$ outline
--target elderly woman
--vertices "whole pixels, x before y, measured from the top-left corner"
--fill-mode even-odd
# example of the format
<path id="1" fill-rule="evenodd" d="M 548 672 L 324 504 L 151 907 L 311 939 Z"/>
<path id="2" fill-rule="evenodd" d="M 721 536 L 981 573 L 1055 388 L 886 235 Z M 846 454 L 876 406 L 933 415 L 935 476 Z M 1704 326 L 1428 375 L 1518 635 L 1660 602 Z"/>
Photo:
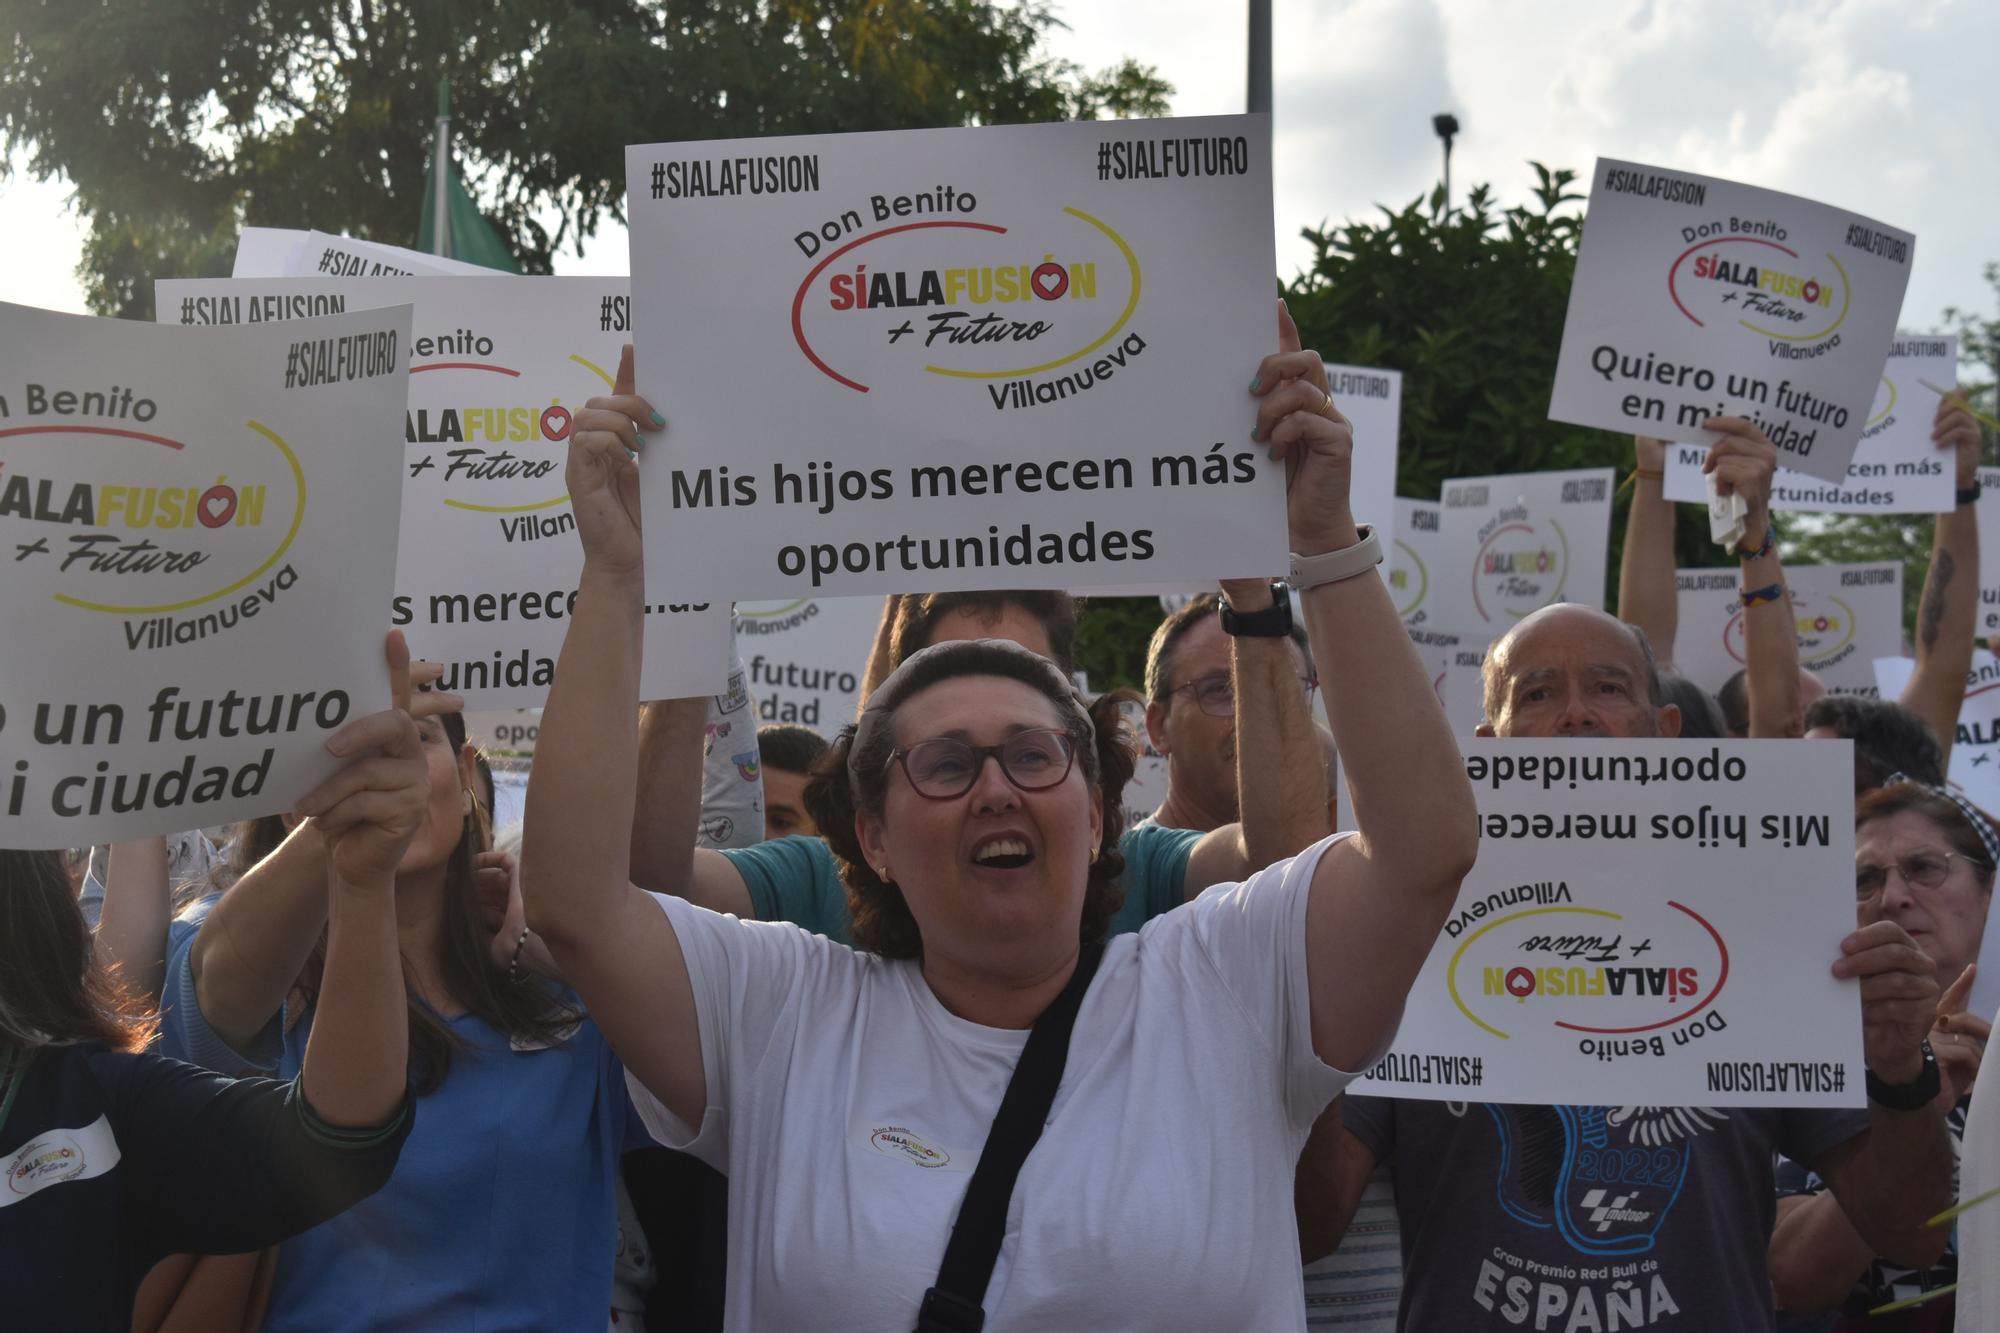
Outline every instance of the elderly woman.
<path id="1" fill-rule="evenodd" d="M 1954 1141 L 1963 1134 L 1967 1106 L 1990 1031 L 1988 1019 L 1966 1011 L 2000 858 L 2000 826 L 1952 789 L 1917 782 L 1900 773 L 1856 802 L 1856 895 L 1860 926 L 1887 919 L 1901 925 L 1935 966 L 1937 983 L 1944 987 L 1930 1041 L 1940 1073 L 1938 1099 L 1946 1108 Z M 1792 1312 L 1839 1311 L 1815 1327 L 1883 1331 L 1951 1328 L 1953 1300 L 1947 1294 L 1883 1316 L 1869 1311 L 1951 1286 L 1958 1279 L 1955 1247 L 1929 1270 L 1911 1270 L 1874 1255 L 1817 1178 L 1788 1162 L 1780 1172 L 1779 1219 L 1768 1254 L 1778 1307 Z"/>
<path id="2" fill-rule="evenodd" d="M 637 448 L 661 419 L 632 391 L 629 354 L 616 391 L 577 414 L 566 475 L 586 556 L 579 597 L 545 714 L 528 798 L 523 867 L 528 916 L 619 1052 L 654 1135 L 725 1170 L 730 1192 L 729 1326 L 771 1331 L 982 1327 L 990 1329 L 1304 1329 L 1292 1171 L 1311 1124 L 1342 1086 L 1387 1046 L 1405 998 L 1477 849 L 1474 807 L 1450 732 L 1347 506 L 1352 434 L 1327 393 L 1324 368 L 1282 319 L 1283 348 L 1258 366 L 1245 426 L 1289 468 L 1291 538 L 1306 557 L 1299 581 L 1360 828 L 1104 943 L 1120 831 L 1096 792 L 1104 737 L 1059 672 L 1019 647 L 985 641 L 940 645 L 912 657 L 879 687 L 812 798 L 844 861 L 860 952 L 785 925 L 748 923 L 628 885 L 642 589 Z"/>

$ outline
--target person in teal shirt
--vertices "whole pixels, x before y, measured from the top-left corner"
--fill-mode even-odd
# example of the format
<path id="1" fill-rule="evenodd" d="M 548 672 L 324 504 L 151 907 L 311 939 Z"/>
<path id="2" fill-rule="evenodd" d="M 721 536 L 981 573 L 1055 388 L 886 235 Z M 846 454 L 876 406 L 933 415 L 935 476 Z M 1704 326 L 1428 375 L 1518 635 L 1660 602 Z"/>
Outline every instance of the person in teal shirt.
<path id="1" fill-rule="evenodd" d="M 1279 746 L 1275 738 L 1313 725 L 1303 690 L 1276 686 L 1298 678 L 1288 637 L 1246 637 L 1232 640 L 1233 668 L 1238 678 L 1237 769 L 1239 821 L 1205 831 L 1143 825 L 1123 835 L 1125 900 L 1112 921 L 1112 933 L 1131 932 L 1217 883 L 1239 882 L 1257 869 L 1296 853 L 1329 831 L 1326 775 L 1315 747 Z M 690 766 L 689 746 L 700 738 L 691 727 L 642 726 L 639 809 L 654 812 L 651 831 L 634 836 L 632 865 L 634 883 L 747 919 L 788 921 L 842 943 L 850 943 L 846 892 L 837 861 L 820 838 L 790 837 L 721 852 L 693 848 L 694 813 L 681 820 L 673 775 Z M 923 594 L 890 599 L 861 695 L 907 656 L 933 643 L 998 637 L 1020 643 L 1073 674 L 1076 604 L 1066 593 L 1030 590 Z M 1253 580 L 1227 585 L 1233 603 L 1250 612 L 1272 604 L 1270 585 Z"/>

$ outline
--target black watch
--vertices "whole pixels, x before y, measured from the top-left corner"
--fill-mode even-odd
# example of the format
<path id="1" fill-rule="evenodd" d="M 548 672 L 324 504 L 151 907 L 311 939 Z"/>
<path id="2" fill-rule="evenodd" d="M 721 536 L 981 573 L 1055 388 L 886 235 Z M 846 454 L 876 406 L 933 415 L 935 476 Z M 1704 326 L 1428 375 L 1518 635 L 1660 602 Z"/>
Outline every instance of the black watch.
<path id="1" fill-rule="evenodd" d="M 1957 505 L 1962 506 L 1975 503 L 1982 497 L 1983 487 L 1979 479 L 1975 478 L 1972 486 L 1955 490 L 1955 500 Z"/>
<path id="2" fill-rule="evenodd" d="M 1276 582 L 1272 583 L 1273 606 L 1252 612 L 1236 612 L 1225 597 L 1220 600 L 1220 624 L 1224 632 L 1233 637 L 1256 637 L 1279 638 L 1289 636 L 1293 630 L 1293 619 L 1288 584 Z"/>
<path id="3" fill-rule="evenodd" d="M 1901 1084 L 1889 1084 L 1880 1080 L 1872 1070 L 1866 1072 L 1866 1089 L 1869 1100 L 1887 1109 L 1906 1112 L 1919 1110 L 1930 1104 L 1938 1095 L 1942 1086 L 1940 1070 L 1930 1043 L 1927 1038 L 1919 1045 L 1923 1061 L 1921 1070 L 1915 1079 Z"/>

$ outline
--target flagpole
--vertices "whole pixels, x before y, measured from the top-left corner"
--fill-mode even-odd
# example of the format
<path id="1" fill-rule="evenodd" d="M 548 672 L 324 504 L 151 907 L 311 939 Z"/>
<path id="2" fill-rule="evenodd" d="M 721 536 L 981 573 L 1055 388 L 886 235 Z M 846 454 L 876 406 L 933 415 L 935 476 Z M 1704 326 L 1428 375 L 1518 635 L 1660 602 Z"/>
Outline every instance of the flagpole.
<path id="1" fill-rule="evenodd" d="M 451 250 L 449 199 L 449 79 L 441 78 L 438 85 L 438 114 L 436 122 L 432 178 L 433 200 L 433 223 L 432 254 L 449 257 Z"/>

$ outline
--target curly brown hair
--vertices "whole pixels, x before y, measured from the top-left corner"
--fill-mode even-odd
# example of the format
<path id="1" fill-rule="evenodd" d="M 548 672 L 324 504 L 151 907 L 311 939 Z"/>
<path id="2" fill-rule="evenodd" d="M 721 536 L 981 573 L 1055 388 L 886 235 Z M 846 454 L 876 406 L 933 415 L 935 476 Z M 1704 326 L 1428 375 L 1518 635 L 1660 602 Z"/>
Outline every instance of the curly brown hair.
<path id="1" fill-rule="evenodd" d="M 1107 693 L 1085 709 L 1073 693 L 1054 689 L 1052 672 L 1013 646 L 977 641 L 945 645 L 910 671 L 884 705 L 890 713 L 915 694 L 943 680 L 974 674 L 1021 681 L 1049 698 L 1077 750 L 1089 788 L 1100 803 L 1103 818 L 1098 857 L 1090 867 L 1080 925 L 1081 941 L 1103 940 L 1125 894 L 1120 880 L 1125 864 L 1119 845 L 1124 826 L 1122 794 L 1136 764 L 1136 747 L 1125 705 L 1138 699 L 1129 689 Z M 872 728 L 850 778 L 848 758 L 855 741 L 855 727 L 845 727 L 816 767 L 804 791 L 804 802 L 839 864 L 848 899 L 851 935 L 856 948 L 896 960 L 921 957 L 922 936 L 899 887 L 878 877 L 863 852 L 855 826 L 857 810 L 879 816 L 884 809 L 890 754 L 895 744 L 892 725 Z"/>

